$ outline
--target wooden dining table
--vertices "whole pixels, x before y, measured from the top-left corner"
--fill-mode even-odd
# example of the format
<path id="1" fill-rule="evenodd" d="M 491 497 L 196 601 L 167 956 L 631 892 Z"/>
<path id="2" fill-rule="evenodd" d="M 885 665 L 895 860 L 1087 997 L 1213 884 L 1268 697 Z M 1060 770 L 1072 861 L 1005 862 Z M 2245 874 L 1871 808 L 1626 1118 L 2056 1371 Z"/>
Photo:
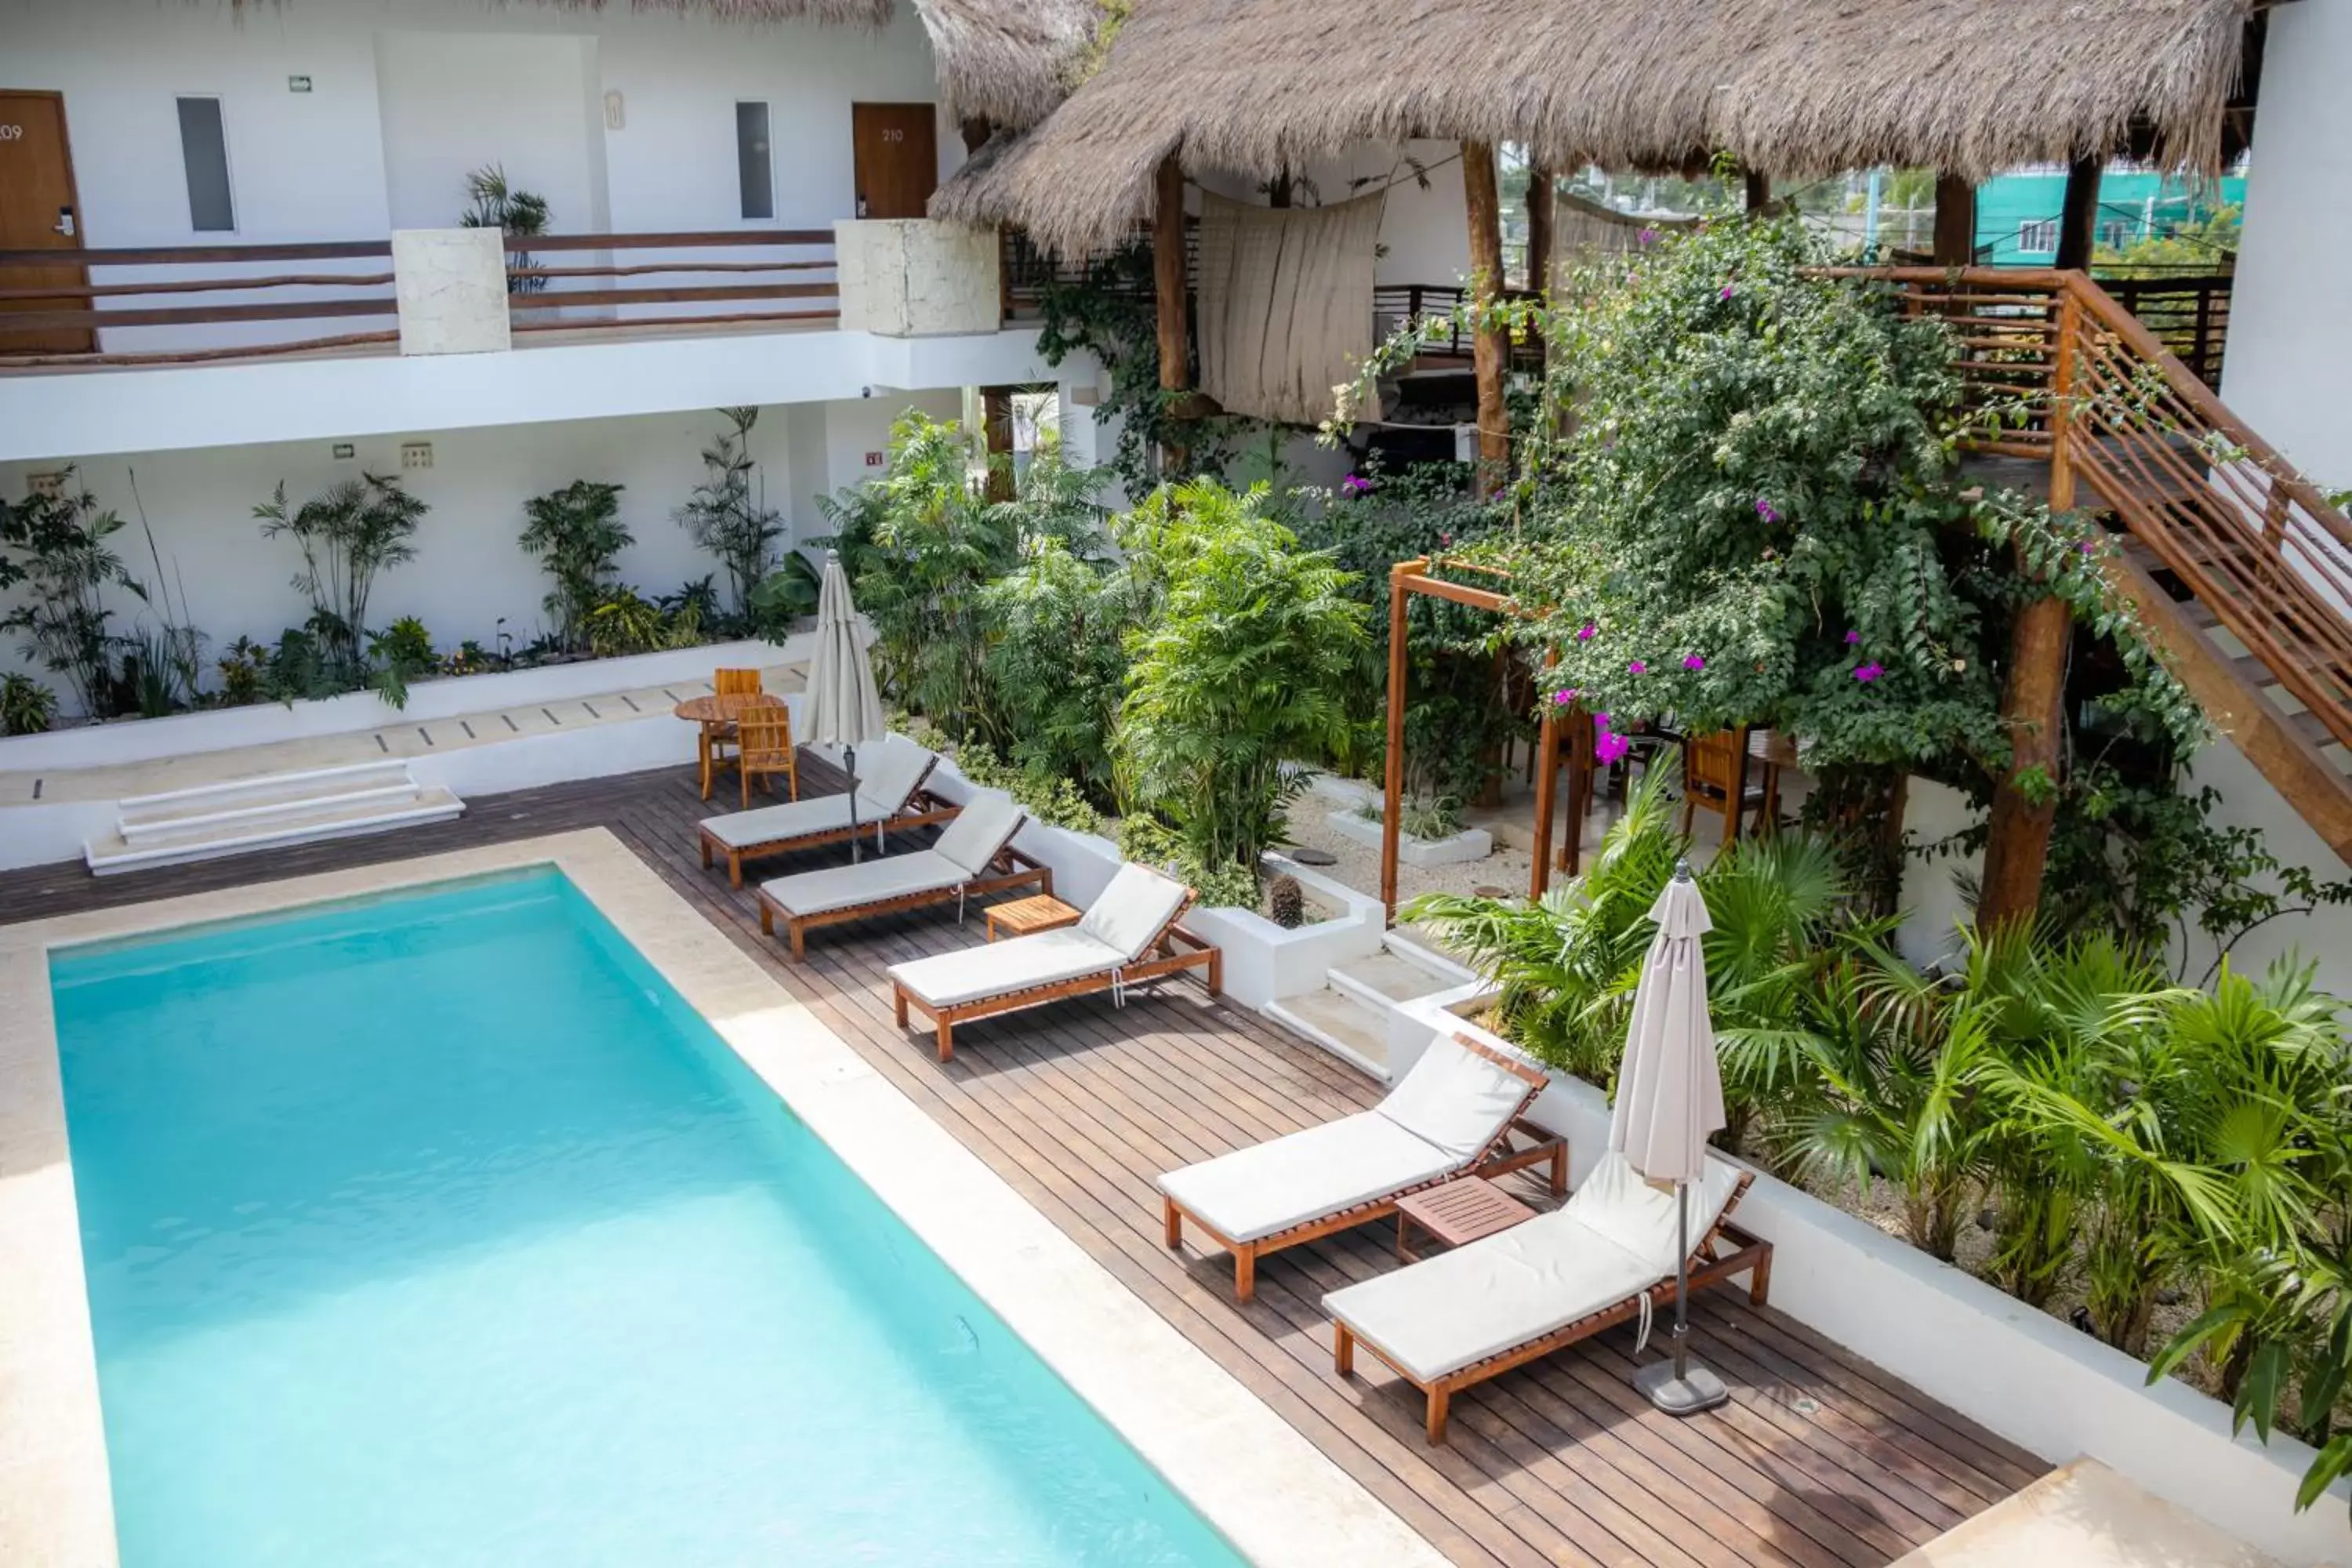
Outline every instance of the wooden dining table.
<path id="1" fill-rule="evenodd" d="M 716 745 L 732 731 L 739 719 L 746 711 L 786 707 L 782 698 L 764 691 L 740 694 L 706 695 L 679 701 L 673 710 L 676 718 L 698 724 L 698 756 L 701 798 L 708 800 L 712 795 Z"/>
<path id="2" fill-rule="evenodd" d="M 1570 777 L 1566 798 L 1570 824 L 1556 855 L 1556 868 L 1572 873 L 1580 868 L 1581 823 L 1598 797 L 1603 768 L 1596 755 L 1597 731 L 1591 715 L 1579 708 L 1571 710 L 1560 751 L 1561 762 Z M 1777 815 L 1781 771 L 1798 766 L 1798 751 L 1793 736 L 1769 730 L 1751 729 L 1748 742 L 1748 765 L 1761 772 L 1769 814 Z M 1667 722 L 1637 724 L 1626 736 L 1652 756 L 1643 763 L 1650 766 L 1657 752 L 1680 749 L 1685 735 Z"/>

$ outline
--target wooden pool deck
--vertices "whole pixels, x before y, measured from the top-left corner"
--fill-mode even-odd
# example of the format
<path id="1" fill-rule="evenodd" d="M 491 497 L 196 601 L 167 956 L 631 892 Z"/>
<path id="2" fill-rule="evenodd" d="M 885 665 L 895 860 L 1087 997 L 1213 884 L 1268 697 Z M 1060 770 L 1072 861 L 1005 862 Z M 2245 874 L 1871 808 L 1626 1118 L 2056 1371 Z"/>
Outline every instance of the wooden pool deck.
<path id="1" fill-rule="evenodd" d="M 465 817 L 394 834 L 100 879 L 76 864 L 0 874 L 0 922 L 26 920 L 588 826 L 608 827 L 845 1039 L 1145 1301 L 1459 1564 L 1883 1564 L 2026 1486 L 2050 1467 L 1744 1294 L 1705 1297 L 1694 1310 L 1696 1345 L 1734 1394 L 1724 1410 L 1684 1423 L 1657 1415 L 1630 1387 L 1634 1332 L 1629 1324 L 1455 1398 L 1450 1446 L 1424 1445 L 1420 1396 L 1376 1365 L 1349 1384 L 1333 1378 L 1323 1292 L 1396 1266 L 1388 1226 L 1373 1226 L 1261 1261 L 1256 1300 L 1236 1305 L 1225 1257 L 1165 1248 L 1153 1177 L 1160 1171 L 1366 1107 L 1380 1096 L 1374 1080 L 1241 1007 L 1210 1003 L 1189 978 L 1117 1009 L 1108 994 L 959 1027 L 954 1060 L 938 1064 L 925 1037 L 895 1027 L 884 967 L 901 959 L 980 942 L 980 916 L 928 910 L 813 933 L 805 965 L 761 935 L 753 896 L 699 867 L 694 825 L 709 812 L 685 768 L 475 799 Z M 822 763 L 803 763 L 803 789 L 837 787 Z M 823 851 L 788 862 L 796 870 L 846 856 Z M 1538 1180 L 1514 1177 L 1528 1202 L 1544 1202 Z"/>

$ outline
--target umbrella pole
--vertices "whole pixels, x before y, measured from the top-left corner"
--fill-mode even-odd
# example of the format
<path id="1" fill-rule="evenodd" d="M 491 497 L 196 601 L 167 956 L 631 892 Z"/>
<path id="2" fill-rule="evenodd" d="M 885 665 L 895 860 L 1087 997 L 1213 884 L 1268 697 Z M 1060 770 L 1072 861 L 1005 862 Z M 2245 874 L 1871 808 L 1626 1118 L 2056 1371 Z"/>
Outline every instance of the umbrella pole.
<path id="1" fill-rule="evenodd" d="M 1688 1240 L 1686 1184 L 1676 1183 L 1678 1252 L 1676 1273 L 1675 1319 L 1671 1331 L 1673 1359 L 1641 1368 L 1634 1376 L 1635 1387 L 1646 1395 L 1656 1409 L 1670 1415 L 1688 1416 L 1719 1406 L 1727 1400 L 1727 1390 L 1717 1376 L 1703 1366 L 1690 1364 L 1687 1347 Z"/>
<path id="2" fill-rule="evenodd" d="M 858 863 L 861 858 L 856 809 L 856 776 L 855 771 L 855 747 L 844 747 L 845 770 L 848 780 L 850 827 L 853 864 Z"/>

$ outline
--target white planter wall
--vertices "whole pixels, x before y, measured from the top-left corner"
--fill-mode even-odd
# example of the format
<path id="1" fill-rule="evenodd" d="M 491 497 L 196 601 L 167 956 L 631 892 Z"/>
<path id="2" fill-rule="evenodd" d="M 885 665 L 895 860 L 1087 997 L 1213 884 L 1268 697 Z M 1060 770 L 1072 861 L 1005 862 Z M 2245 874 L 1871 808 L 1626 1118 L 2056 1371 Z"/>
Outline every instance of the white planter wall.
<path id="1" fill-rule="evenodd" d="M 2282 1434 L 2268 1447 L 2231 1436 L 2228 1407 L 2170 1378 L 2148 1386 L 2144 1364 L 1786 1184 L 1759 1172 L 1738 1212 L 1739 1224 L 1775 1245 L 1769 1303 L 1987 1427 L 2055 1463 L 2085 1453 L 2294 1568 L 2352 1563 L 2345 1485 L 2297 1515 L 2292 1501 L 2312 1450 Z M 1534 1120 L 1569 1138 L 1572 1180 L 1580 1181 L 1605 1148 L 1609 1116 L 1602 1093 L 1579 1079 L 1557 1073 L 1533 1110 Z M 1475 985 L 1402 1005 L 1419 1037 L 1402 1051 L 1392 1039 L 1393 1069 L 1401 1074 L 1440 1032 L 1459 1032 L 1507 1050 L 1500 1037 L 1444 1009 L 1480 994 Z"/>

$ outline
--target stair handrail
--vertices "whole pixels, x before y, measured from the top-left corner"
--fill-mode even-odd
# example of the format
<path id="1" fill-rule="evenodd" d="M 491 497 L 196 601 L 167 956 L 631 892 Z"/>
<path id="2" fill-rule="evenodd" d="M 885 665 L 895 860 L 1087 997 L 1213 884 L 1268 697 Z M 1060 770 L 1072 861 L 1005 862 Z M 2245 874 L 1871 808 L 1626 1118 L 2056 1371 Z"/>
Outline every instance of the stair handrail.
<path id="1" fill-rule="evenodd" d="M 2230 445 L 2242 452 L 2337 542 L 2352 550 L 2352 522 L 2287 459 L 2240 418 L 2146 326 L 2087 274 L 2072 270 L 2057 274 L 2062 288 L 2074 294 L 2080 305 L 2144 360 L 2156 365 L 2176 395 L 2194 407 Z"/>

